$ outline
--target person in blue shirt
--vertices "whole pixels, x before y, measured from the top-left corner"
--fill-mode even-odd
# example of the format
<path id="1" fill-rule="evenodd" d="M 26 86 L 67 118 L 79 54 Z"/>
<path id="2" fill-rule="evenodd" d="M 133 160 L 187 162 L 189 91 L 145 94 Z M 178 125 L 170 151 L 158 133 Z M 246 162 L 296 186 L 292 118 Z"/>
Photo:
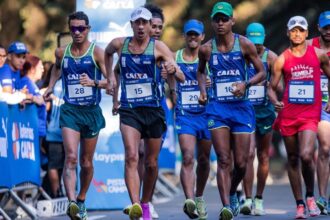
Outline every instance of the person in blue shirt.
<path id="1" fill-rule="evenodd" d="M 154 185 L 157 179 L 158 169 L 158 165 L 157 158 L 160 150 L 163 134 L 166 129 L 165 114 L 161 106 L 162 94 L 163 90 L 160 86 L 161 80 L 161 75 L 159 69 L 162 62 L 167 74 L 172 77 L 181 73 L 173 58 L 172 54 L 168 47 L 162 42 L 154 39 L 150 37 L 151 20 L 152 16 L 151 12 L 142 6 L 134 10 L 131 15 L 131 24 L 133 31 L 133 37 L 114 38 L 108 45 L 105 52 L 105 60 L 107 68 L 108 80 L 107 93 L 114 93 L 117 83 L 115 74 L 112 70 L 114 53 L 118 53 L 119 57 L 121 93 L 119 113 L 120 117 L 120 127 L 125 149 L 125 179 L 132 205 L 129 211 L 129 215 L 131 219 L 139 218 L 143 216 L 143 220 L 151 220 L 149 205 L 152 197 Z M 145 173 L 143 181 L 142 197 L 140 200 L 140 179 L 138 173 L 138 147 L 140 139 L 144 139 L 146 147 L 145 156 Z"/>
<path id="2" fill-rule="evenodd" d="M 197 78 L 198 56 L 198 51 L 204 36 L 204 27 L 203 23 L 194 19 L 190 19 L 184 25 L 184 35 L 186 44 L 185 48 L 178 50 L 175 54 L 175 58 L 178 65 L 185 75 L 186 80 L 183 82 L 178 82 L 176 88 L 176 106 L 175 110 L 176 116 L 176 127 L 179 138 L 180 147 L 182 154 L 182 163 L 180 175 L 181 182 L 186 198 L 183 209 L 186 214 L 191 218 L 207 219 L 207 214 L 205 202 L 203 198 L 204 189 L 209 175 L 210 167 L 209 159 L 211 146 L 210 133 L 207 127 L 207 120 L 205 106 L 198 104 L 199 88 Z M 197 143 L 197 161 L 196 176 L 194 172 L 195 149 Z M 195 186 L 196 181 L 196 192 L 194 192 Z"/>
<path id="3" fill-rule="evenodd" d="M 243 181 L 244 191 L 247 198 L 241 208 L 241 213 L 247 215 L 251 214 L 258 215 L 264 215 L 265 213 L 263 205 L 263 197 L 262 197 L 266 182 L 269 170 L 269 150 L 271 146 L 272 136 L 272 126 L 275 119 L 275 110 L 267 95 L 267 86 L 269 82 L 273 65 L 277 56 L 274 52 L 264 46 L 265 34 L 265 30 L 262 24 L 258 23 L 250 23 L 246 30 L 246 36 L 255 46 L 264 66 L 267 75 L 266 80 L 256 85 L 250 87 L 248 97 L 254 108 L 256 119 L 256 130 L 251 137 L 250 148 L 246 173 Z M 258 166 L 257 177 L 257 187 L 255 197 L 252 201 L 252 193 L 254 174 L 253 162 L 255 157 L 255 149 L 257 149 Z M 252 78 L 256 72 L 254 66 L 250 64 L 248 69 L 249 73 L 249 78 Z"/>
<path id="4" fill-rule="evenodd" d="M 45 92 L 44 97 L 48 100 L 51 93 L 57 80 L 62 76 L 63 89 L 64 93 L 64 103 L 61 107 L 60 114 L 60 123 L 65 151 L 65 162 L 63 176 L 66 193 L 70 202 L 67 209 L 67 215 L 72 219 L 87 219 L 87 213 L 85 205 L 86 194 L 93 177 L 93 158 L 100 130 L 105 127 L 105 121 L 99 103 L 101 99 L 101 94 L 98 83 L 102 74 L 105 76 L 104 56 L 104 51 L 94 43 L 89 41 L 87 37 L 90 30 L 89 19 L 85 12 L 78 11 L 69 15 L 68 20 L 68 24 L 73 42 L 64 47 L 58 48 L 55 52 L 56 62 L 53 68 L 48 89 Z M 76 197 L 75 189 L 77 176 L 76 171 L 78 160 L 78 147 L 80 143 L 80 159 L 79 163 L 81 168 L 80 175 L 80 191 Z M 93 79 L 94 87 L 88 87 L 81 84 L 80 79 L 83 75 L 88 75 L 89 79 Z"/>
<path id="5" fill-rule="evenodd" d="M 8 48 L 8 53 L 6 62 L 0 69 L 0 82 L 1 90 L 0 92 L 1 96 L 1 100 L 3 100 L 9 104 L 17 104 L 21 102 L 26 99 L 30 99 L 32 97 L 30 94 L 26 94 L 26 89 L 19 90 L 20 72 L 22 69 L 25 62 L 26 56 L 28 50 L 25 44 L 19 41 L 15 41 L 10 44 Z"/>
<path id="6" fill-rule="evenodd" d="M 206 112 L 208 119 L 208 127 L 211 132 L 212 140 L 213 145 L 218 158 L 218 168 L 217 172 L 218 188 L 223 206 L 219 215 L 219 219 L 228 220 L 239 214 L 239 202 L 236 193 L 237 187 L 245 175 L 251 135 L 254 131 L 255 119 L 253 105 L 247 100 L 246 93 L 247 88 L 264 80 L 266 74 L 262 63 L 252 42 L 245 37 L 232 32 L 232 28 L 235 23 L 235 19 L 233 16 L 233 9 L 230 3 L 226 2 L 218 2 L 213 7 L 211 16 L 212 22 L 212 27 L 215 33 L 214 37 L 200 47 L 199 55 L 198 78 L 200 90 L 199 102 L 203 104 L 209 101 L 206 107 Z M 209 65 L 210 73 L 210 77 L 212 82 L 210 95 L 206 93 L 205 77 L 207 64 Z M 256 74 L 250 79 L 248 79 L 246 68 L 248 63 L 252 63 L 256 70 Z M 233 172 L 231 176 L 232 164 L 234 164 Z"/>

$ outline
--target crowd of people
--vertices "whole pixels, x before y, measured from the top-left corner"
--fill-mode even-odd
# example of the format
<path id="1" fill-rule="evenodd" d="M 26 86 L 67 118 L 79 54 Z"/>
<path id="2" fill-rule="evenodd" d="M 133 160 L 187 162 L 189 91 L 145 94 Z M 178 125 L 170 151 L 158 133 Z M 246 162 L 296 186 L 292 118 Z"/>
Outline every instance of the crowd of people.
<path id="1" fill-rule="evenodd" d="M 329 79 L 330 75 L 330 10 L 320 14 L 318 24 L 320 36 L 308 40 L 308 21 L 302 16 L 291 17 L 286 25 L 290 45 L 280 56 L 264 45 L 266 33 L 264 26 L 259 23 L 249 23 L 244 36 L 231 31 L 235 21 L 232 5 L 227 2 L 217 2 L 211 12 L 211 25 L 214 33 L 212 38 L 204 43 L 204 24 L 199 20 L 191 19 L 185 22 L 183 30 L 185 46 L 174 53 L 160 40 L 164 24 L 164 14 L 158 6 L 147 4 L 133 10 L 130 20 L 134 36 L 114 38 L 104 50 L 87 39 L 90 30 L 89 17 L 83 12 L 74 12 L 68 16 L 68 24 L 73 42 L 55 50 L 55 64 L 50 67 L 46 78 L 42 78 L 44 67 L 39 57 L 29 54 L 25 44 L 15 41 L 6 49 L 0 45 L 0 65 L 1 99 L 9 104 L 19 104 L 22 108 L 29 104 L 37 104 L 39 124 L 38 131 L 42 150 L 48 155 L 48 177 L 51 183 L 51 193 L 53 197 L 61 196 L 60 181 L 62 175 L 69 203 L 66 214 L 72 219 L 87 219 L 86 196 L 94 172 L 93 158 L 100 130 L 105 127 L 105 120 L 100 107 L 101 89 L 105 89 L 107 94 L 113 96 L 113 115 L 119 114 L 121 132 L 125 150 L 125 180 L 131 202 L 123 211 L 132 219 L 150 220 L 157 217 L 152 205 L 152 198 L 158 174 L 158 157 L 167 127 L 164 108 L 166 104 L 165 83 L 168 83 L 168 93 L 175 106 L 175 124 L 182 156 L 180 178 L 185 197 L 182 209 L 190 219 L 208 219 L 207 207 L 203 194 L 210 171 L 210 152 L 213 145 L 217 158 L 217 184 L 222 205 L 219 214 L 220 220 L 231 220 L 240 213 L 244 215 L 265 215 L 263 193 L 269 171 L 269 152 L 274 128 L 279 131 L 284 141 L 288 160 L 288 176 L 296 203 L 296 219 L 306 219 L 307 215 L 316 216 L 330 212 L 330 199 L 326 199 L 329 175 L 330 127 Z M 255 151 L 258 159 L 256 194 L 253 198 L 254 167 Z M 242 205 L 238 199 L 237 187 L 242 182 L 246 199 Z M 78 163 L 80 167 L 80 190 L 76 193 Z M 319 197 L 314 196 L 315 172 L 317 176 Z M 318 158 L 314 159 L 316 139 L 319 143 Z M 301 176 L 305 182 L 306 193 L 304 197 Z M 114 63 L 114 53 L 119 55 L 118 64 Z M 194 169 L 195 158 L 197 162 L 196 173 Z M 78 146 L 81 154 L 78 158 Z"/>

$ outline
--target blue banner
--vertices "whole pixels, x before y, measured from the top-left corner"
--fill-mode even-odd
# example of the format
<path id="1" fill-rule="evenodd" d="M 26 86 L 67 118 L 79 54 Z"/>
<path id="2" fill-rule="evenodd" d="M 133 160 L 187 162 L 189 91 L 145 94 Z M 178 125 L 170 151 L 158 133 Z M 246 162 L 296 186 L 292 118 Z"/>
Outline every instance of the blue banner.
<path id="1" fill-rule="evenodd" d="M 0 114 L 1 124 L 0 141 L 1 145 L 0 150 L 0 167 L 1 171 L 0 180 L 0 187 L 4 187 L 11 188 L 16 185 L 26 182 L 31 182 L 40 186 L 40 154 L 39 150 L 38 127 L 37 109 L 35 105 L 26 105 L 24 110 L 19 109 L 18 105 L 8 105 L 5 103 L 0 103 Z M 4 137 L 8 141 L 4 143 Z"/>

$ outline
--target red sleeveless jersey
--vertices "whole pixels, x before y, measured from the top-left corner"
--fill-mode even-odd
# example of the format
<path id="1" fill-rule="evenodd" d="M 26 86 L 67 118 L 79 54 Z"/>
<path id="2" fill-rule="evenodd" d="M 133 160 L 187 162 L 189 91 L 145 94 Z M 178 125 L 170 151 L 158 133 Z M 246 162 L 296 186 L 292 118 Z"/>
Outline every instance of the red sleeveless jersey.
<path id="1" fill-rule="evenodd" d="M 320 77 L 321 73 L 320 68 L 320 62 L 315 51 L 314 47 L 309 45 L 306 50 L 305 54 L 301 57 L 297 57 L 292 54 L 289 49 L 288 49 L 283 52 L 285 60 L 282 72 L 284 76 L 285 88 L 283 99 L 284 107 L 279 114 L 280 117 L 285 118 L 310 118 L 319 120 L 321 111 L 322 102 L 322 98 L 320 84 Z"/>

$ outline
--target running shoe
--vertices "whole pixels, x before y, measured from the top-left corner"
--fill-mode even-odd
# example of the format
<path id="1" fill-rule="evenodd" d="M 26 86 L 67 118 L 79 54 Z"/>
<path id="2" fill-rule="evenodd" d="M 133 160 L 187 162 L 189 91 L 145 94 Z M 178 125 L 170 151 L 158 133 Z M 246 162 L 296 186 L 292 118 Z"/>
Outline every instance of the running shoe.
<path id="1" fill-rule="evenodd" d="M 320 211 L 316 204 L 314 197 L 307 197 L 306 199 L 307 207 L 310 216 L 313 217 L 320 215 Z"/>
<path id="2" fill-rule="evenodd" d="M 77 218 L 75 219 L 80 220 L 87 220 L 87 212 L 86 207 L 84 202 L 77 202 L 78 208 L 79 206 L 79 211 L 76 215 Z"/>
<path id="3" fill-rule="evenodd" d="M 247 198 L 244 203 L 241 207 L 240 209 L 240 213 L 242 213 L 244 215 L 250 215 L 252 211 L 252 200 L 251 198 Z"/>
<path id="4" fill-rule="evenodd" d="M 149 203 L 143 203 L 141 204 L 142 210 L 142 219 L 145 220 L 152 220 L 151 214 L 150 211 Z"/>
<path id="5" fill-rule="evenodd" d="M 234 195 L 230 196 L 230 207 L 234 216 L 237 216 L 239 214 L 240 210 L 240 206 L 236 193 Z"/>
<path id="6" fill-rule="evenodd" d="M 70 218 L 71 220 L 75 220 L 77 219 L 76 216 L 79 212 L 79 208 L 78 204 L 74 201 L 70 201 L 68 205 L 66 213 Z"/>
<path id="7" fill-rule="evenodd" d="M 203 198 L 201 197 L 197 197 L 199 198 L 195 198 L 195 200 L 198 216 L 199 214 L 199 220 L 206 220 L 208 216 L 208 214 L 206 208 L 206 204 Z"/>
<path id="8" fill-rule="evenodd" d="M 123 213 L 127 215 L 129 215 L 129 211 L 131 207 L 131 205 L 126 206 L 123 210 Z"/>
<path id="9" fill-rule="evenodd" d="M 152 203 L 150 201 L 149 203 L 149 207 L 152 219 L 158 219 L 159 217 L 159 216 L 154 207 Z"/>
<path id="10" fill-rule="evenodd" d="M 183 210 L 190 219 L 194 219 L 198 218 L 198 214 L 196 208 L 196 204 L 194 200 L 190 199 L 186 199 L 185 203 L 184 204 Z"/>
<path id="11" fill-rule="evenodd" d="M 328 213 L 328 209 L 327 211 L 328 205 L 327 200 L 323 197 L 319 197 L 317 201 L 316 202 L 317 205 L 322 215 L 327 215 Z"/>
<path id="12" fill-rule="evenodd" d="M 142 209 L 140 204 L 136 203 L 135 203 L 130 207 L 129 212 L 129 216 L 131 220 L 135 220 L 140 218 L 141 216 L 142 218 Z"/>
<path id="13" fill-rule="evenodd" d="M 253 214 L 257 216 L 260 216 L 265 215 L 265 211 L 263 205 L 263 200 L 261 199 L 255 198 L 254 201 L 254 205 Z"/>
<path id="14" fill-rule="evenodd" d="M 300 204 L 297 206 L 295 219 L 305 219 L 307 218 L 306 214 L 306 210 L 304 205 L 302 204 Z"/>
<path id="15" fill-rule="evenodd" d="M 231 206 L 224 206 L 221 210 L 219 214 L 219 220 L 232 220 L 234 216 L 230 207 Z"/>

